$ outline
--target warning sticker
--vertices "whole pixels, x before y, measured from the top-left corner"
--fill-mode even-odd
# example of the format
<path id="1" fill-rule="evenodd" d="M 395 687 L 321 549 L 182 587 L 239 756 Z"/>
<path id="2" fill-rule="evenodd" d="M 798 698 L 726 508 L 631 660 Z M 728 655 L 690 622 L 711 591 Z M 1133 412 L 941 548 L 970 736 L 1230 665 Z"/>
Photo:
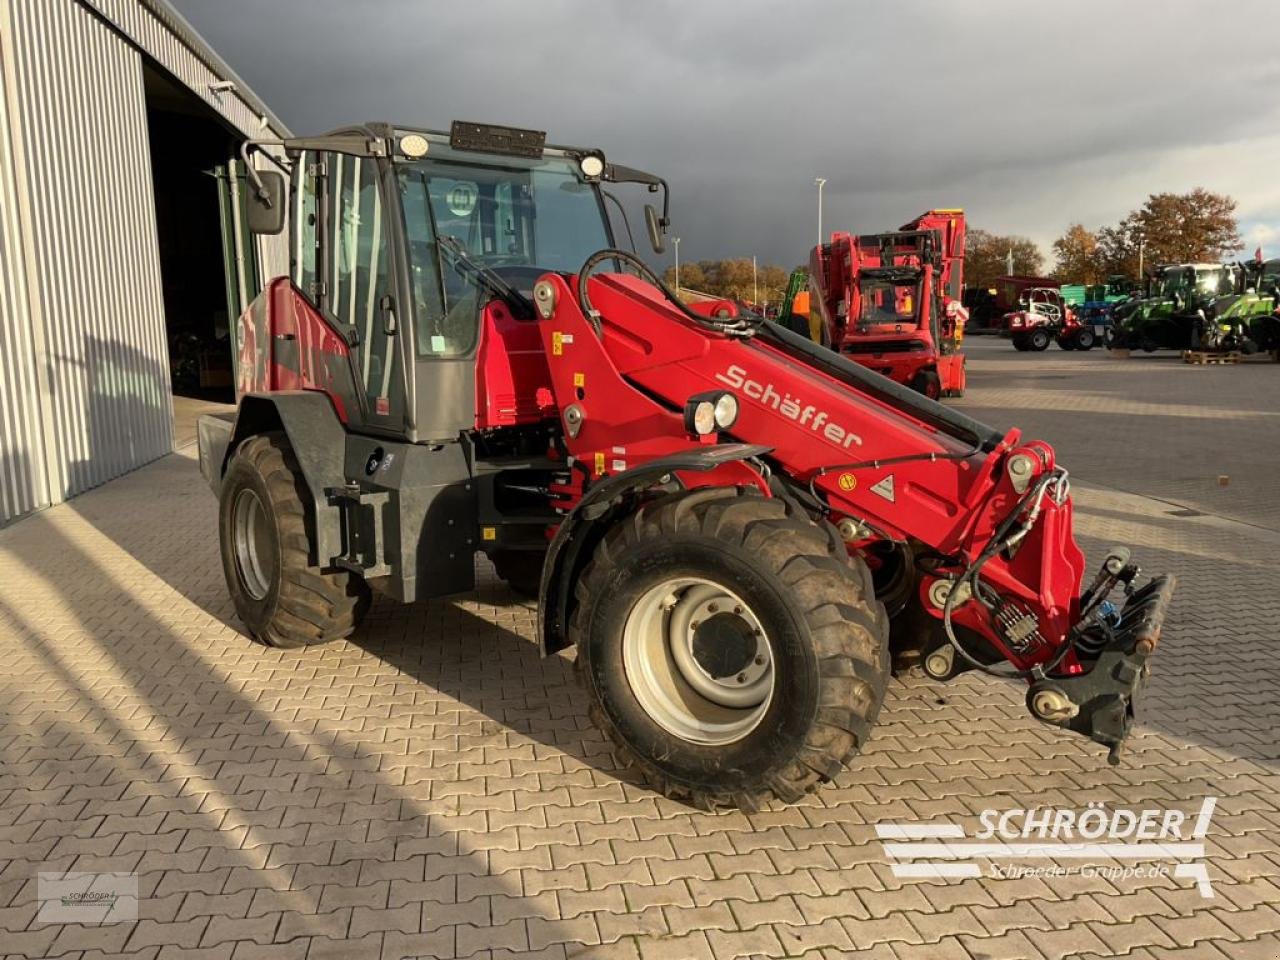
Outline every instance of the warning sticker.
<path id="1" fill-rule="evenodd" d="M 876 494 L 891 502 L 896 502 L 895 491 L 894 475 L 889 474 L 870 488 L 871 492 Z"/>
<path id="2" fill-rule="evenodd" d="M 846 472 L 841 474 L 838 479 L 838 484 L 841 490 L 848 492 L 854 490 L 857 485 L 857 479 L 854 474 Z"/>
<path id="3" fill-rule="evenodd" d="M 597 452 L 595 455 L 595 474 L 598 476 L 605 474 L 605 467 L 606 457 L 604 452 Z"/>

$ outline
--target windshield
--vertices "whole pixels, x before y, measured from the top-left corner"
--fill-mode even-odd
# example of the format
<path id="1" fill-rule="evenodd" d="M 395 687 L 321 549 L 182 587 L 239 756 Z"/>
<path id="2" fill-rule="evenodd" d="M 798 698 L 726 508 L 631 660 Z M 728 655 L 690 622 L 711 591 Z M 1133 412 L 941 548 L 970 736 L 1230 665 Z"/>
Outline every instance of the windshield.
<path id="1" fill-rule="evenodd" d="M 1186 292 L 1189 285 L 1188 278 L 1183 270 L 1175 268 L 1170 268 L 1156 281 L 1154 295 L 1164 297 L 1172 297 L 1175 293 Z"/>
<path id="2" fill-rule="evenodd" d="M 1200 291 L 1211 296 L 1224 295 L 1234 292 L 1234 285 L 1230 274 L 1225 268 L 1215 268 L 1204 270 L 1197 270 L 1196 274 L 1197 280 L 1197 286 Z"/>
<path id="3" fill-rule="evenodd" d="M 894 284 L 886 281 L 863 279 L 860 283 L 861 302 L 857 322 L 860 327 L 889 324 L 898 325 L 915 323 L 918 288 L 918 283 Z"/>
<path id="4" fill-rule="evenodd" d="M 477 271 L 458 261 L 465 257 L 473 265 L 490 269 L 510 286 L 527 294 L 540 274 L 551 271 L 576 273 L 591 254 L 612 245 L 605 215 L 595 186 L 582 181 L 568 159 L 472 156 L 432 144 L 433 157 L 396 167 L 402 198 L 414 291 L 419 353 L 426 356 L 461 356 L 473 350 L 478 332 L 476 309 L 488 294 Z M 452 237 L 460 250 L 435 244 L 437 234 Z"/>

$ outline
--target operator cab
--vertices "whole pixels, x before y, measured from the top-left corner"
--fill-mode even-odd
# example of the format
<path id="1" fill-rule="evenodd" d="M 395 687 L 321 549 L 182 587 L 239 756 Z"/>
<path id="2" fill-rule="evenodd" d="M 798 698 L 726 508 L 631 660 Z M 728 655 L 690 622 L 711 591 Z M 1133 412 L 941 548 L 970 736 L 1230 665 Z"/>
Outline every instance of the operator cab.
<path id="1" fill-rule="evenodd" d="M 662 215 L 645 205 L 650 240 L 659 251 L 668 220 L 666 184 L 659 177 L 608 163 L 599 150 L 547 145 L 543 132 L 455 121 L 449 133 L 372 124 L 337 130 L 319 137 L 259 142 L 251 147 L 278 145 L 287 153 L 290 197 L 291 280 L 350 348 L 359 427 L 415 441 L 451 440 L 473 429 L 538 420 L 539 359 L 531 296 L 536 278 L 549 272 L 576 273 L 593 253 L 616 246 L 606 198 L 626 217 L 622 205 L 602 188 L 605 183 L 639 183 L 664 194 Z M 487 369 L 501 380 L 500 399 L 481 382 Z M 486 395 L 502 410 L 491 417 L 486 409 Z M 271 192 L 258 183 L 258 201 Z M 500 356 L 490 363 L 486 343 Z"/>

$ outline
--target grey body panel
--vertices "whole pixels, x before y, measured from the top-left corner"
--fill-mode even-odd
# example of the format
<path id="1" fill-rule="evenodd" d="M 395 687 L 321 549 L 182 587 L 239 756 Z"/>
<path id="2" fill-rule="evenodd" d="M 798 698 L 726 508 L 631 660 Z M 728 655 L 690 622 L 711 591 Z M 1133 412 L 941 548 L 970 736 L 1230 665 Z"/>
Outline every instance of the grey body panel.
<path id="1" fill-rule="evenodd" d="M 463 592 L 474 588 L 478 526 L 475 484 L 464 448 L 461 443 L 411 444 L 353 435 L 347 439 L 345 473 L 361 489 L 361 502 L 348 513 L 350 556 L 369 571 L 365 574 L 387 593 L 404 602 Z"/>
<path id="2" fill-rule="evenodd" d="M 469 356 L 456 358 L 419 360 L 415 369 L 416 376 L 414 421 L 416 437 L 423 440 L 438 440 L 454 438 L 475 428 L 475 357 Z"/>

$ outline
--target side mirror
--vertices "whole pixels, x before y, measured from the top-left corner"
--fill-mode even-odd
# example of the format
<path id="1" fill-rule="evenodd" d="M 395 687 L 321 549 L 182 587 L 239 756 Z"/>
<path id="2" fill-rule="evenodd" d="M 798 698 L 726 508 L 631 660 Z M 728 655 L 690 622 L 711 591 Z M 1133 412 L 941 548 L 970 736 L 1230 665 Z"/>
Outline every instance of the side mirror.
<path id="1" fill-rule="evenodd" d="M 258 171 L 257 176 L 260 184 L 255 184 L 251 177 L 247 185 L 247 223 L 250 233 L 258 235 L 278 235 L 284 230 L 286 214 L 286 191 L 284 176 L 279 171 Z"/>
<path id="2" fill-rule="evenodd" d="M 663 228 L 658 214 L 653 204 L 645 204 L 644 209 L 645 220 L 650 242 L 654 252 L 660 254 L 665 251 L 665 244 L 663 238 Z"/>

